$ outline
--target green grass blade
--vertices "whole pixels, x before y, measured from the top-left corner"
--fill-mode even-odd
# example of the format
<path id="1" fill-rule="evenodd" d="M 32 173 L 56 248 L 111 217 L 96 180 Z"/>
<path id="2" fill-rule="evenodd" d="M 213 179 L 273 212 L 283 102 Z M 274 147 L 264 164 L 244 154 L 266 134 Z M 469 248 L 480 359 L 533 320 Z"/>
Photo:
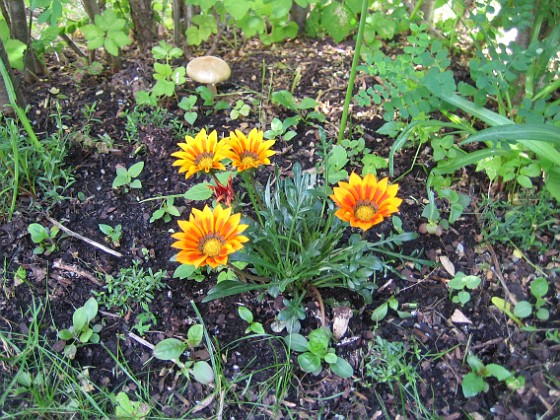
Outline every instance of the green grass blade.
<path id="1" fill-rule="evenodd" d="M 509 142 L 528 141 L 546 142 L 553 143 L 560 146 L 560 128 L 547 124 L 509 124 L 505 125 L 492 127 L 480 131 L 461 142 L 461 144 L 474 143 L 472 142 L 499 141 L 504 140 Z"/>

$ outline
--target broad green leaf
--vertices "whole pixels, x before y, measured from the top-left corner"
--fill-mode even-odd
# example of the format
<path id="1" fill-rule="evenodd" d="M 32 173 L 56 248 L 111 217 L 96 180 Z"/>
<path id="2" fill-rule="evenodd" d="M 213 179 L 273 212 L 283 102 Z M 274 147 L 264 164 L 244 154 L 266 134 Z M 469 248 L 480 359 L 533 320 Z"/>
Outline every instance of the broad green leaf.
<path id="1" fill-rule="evenodd" d="M 371 319 L 376 322 L 380 321 L 385 318 L 388 312 L 388 305 L 387 303 L 383 303 L 383 304 L 377 307 L 373 312 L 371 316 Z"/>
<path id="2" fill-rule="evenodd" d="M 302 370 L 306 372 L 313 373 L 320 371 L 321 367 L 321 360 L 318 356 L 314 354 L 309 352 L 302 353 L 298 357 L 298 362 Z"/>
<path id="3" fill-rule="evenodd" d="M 63 340 L 68 340 L 72 339 L 73 335 L 73 333 L 68 329 L 63 329 L 58 332 L 58 337 Z"/>
<path id="4" fill-rule="evenodd" d="M 466 398 L 470 398 L 474 397 L 485 390 L 485 382 L 482 377 L 478 376 L 474 372 L 470 372 L 463 377 L 462 384 L 462 388 L 463 394 Z"/>
<path id="5" fill-rule="evenodd" d="M 318 102 L 313 99 L 308 97 L 304 97 L 300 102 L 298 106 L 299 109 L 312 109 L 318 106 L 319 105 Z"/>
<path id="6" fill-rule="evenodd" d="M 486 365 L 486 369 L 489 375 L 494 377 L 500 381 L 503 381 L 511 376 L 511 374 L 507 369 L 500 365 L 491 363 L 491 364 Z"/>
<path id="7" fill-rule="evenodd" d="M 211 366 L 205 361 L 199 361 L 194 364 L 192 369 L 192 373 L 196 381 L 202 384 L 207 385 L 213 383 L 215 376 Z"/>
<path id="8" fill-rule="evenodd" d="M 548 292 L 549 286 L 547 280 L 543 277 L 539 277 L 532 281 L 530 287 L 531 294 L 535 297 L 540 298 L 544 297 Z"/>
<path id="9" fill-rule="evenodd" d="M 346 38 L 356 26 L 356 19 L 349 7 L 344 4 L 336 2 L 333 2 L 324 8 L 321 15 L 321 25 L 328 34 L 333 38 L 335 42 L 340 42 Z"/>
<path id="10" fill-rule="evenodd" d="M 338 358 L 335 353 L 328 353 L 324 356 L 323 360 L 328 363 L 331 364 L 337 363 L 336 362 Z"/>
<path id="11" fill-rule="evenodd" d="M 212 191 L 209 187 L 210 183 L 204 182 L 203 183 L 197 184 L 193 186 L 184 194 L 184 198 L 189 200 L 200 201 L 209 199 L 212 195 Z"/>
<path id="12" fill-rule="evenodd" d="M 189 278 L 197 269 L 194 265 L 186 264 L 182 264 L 176 268 L 173 274 L 173 278 L 177 278 L 182 279 Z"/>
<path id="13" fill-rule="evenodd" d="M 533 188 L 533 184 L 531 180 L 528 176 L 522 175 L 518 175 L 516 178 L 517 183 L 523 187 L 528 189 L 532 189 Z"/>
<path id="14" fill-rule="evenodd" d="M 8 55 L 9 62 L 12 67 L 18 70 L 24 70 L 24 57 L 27 46 L 22 42 L 16 39 L 9 39 L 4 42 L 4 46 Z"/>
<path id="15" fill-rule="evenodd" d="M 272 103 L 283 106 L 288 109 L 295 111 L 299 108 L 293 96 L 289 91 L 285 90 L 281 90 L 273 93 L 272 96 Z"/>
<path id="16" fill-rule="evenodd" d="M 153 354 L 157 359 L 162 360 L 167 360 L 178 359 L 185 350 L 187 348 L 187 344 L 181 340 L 174 338 L 168 338 L 163 340 L 156 345 L 153 350 Z"/>
<path id="17" fill-rule="evenodd" d="M 308 344 L 308 340 L 302 335 L 298 333 L 292 333 L 285 337 L 284 336 L 284 341 L 289 348 L 294 351 L 301 352 L 305 352 L 309 350 Z"/>
<path id="18" fill-rule="evenodd" d="M 138 189 L 142 188 L 142 184 L 140 180 L 136 179 L 130 183 L 130 188 L 137 189 Z"/>
<path id="19" fill-rule="evenodd" d="M 249 10 L 251 5 L 249 1 L 237 0 L 224 0 L 223 4 L 226 11 L 228 13 L 236 20 L 240 20 L 246 15 Z"/>
<path id="20" fill-rule="evenodd" d="M 37 223 L 33 223 L 28 226 L 28 231 L 31 236 L 32 241 L 37 244 L 38 244 L 49 238 L 48 231 L 43 226 Z"/>
<path id="21" fill-rule="evenodd" d="M 114 56 L 119 56 L 119 48 L 118 44 L 114 42 L 115 41 L 111 38 L 105 38 L 103 45 L 106 51 L 110 54 Z"/>
<path id="22" fill-rule="evenodd" d="M 97 315 L 98 311 L 98 304 L 95 298 L 94 297 L 90 297 L 84 304 L 84 308 L 86 312 L 87 317 L 87 321 L 88 323 L 94 319 Z"/>
<path id="23" fill-rule="evenodd" d="M 514 315 L 519 318 L 526 318 L 530 316 L 532 312 L 532 305 L 527 301 L 519 301 L 515 306 L 513 312 Z"/>
<path id="24" fill-rule="evenodd" d="M 93 334 L 93 331 L 90 327 L 81 333 L 78 340 L 83 343 L 87 343 L 89 341 Z"/>
<path id="25" fill-rule="evenodd" d="M 344 378 L 351 378 L 353 374 L 353 369 L 351 365 L 345 360 L 340 357 L 337 357 L 336 363 L 332 364 L 329 365 L 332 371 L 338 376 Z"/>
<path id="26" fill-rule="evenodd" d="M 139 176 L 142 171 L 144 167 L 144 163 L 143 160 L 132 165 L 128 170 L 129 175 L 134 178 Z"/>
<path id="27" fill-rule="evenodd" d="M 548 320 L 550 316 L 550 313 L 548 309 L 546 308 L 539 308 L 536 313 L 535 315 L 539 320 L 544 321 Z"/>
<path id="28" fill-rule="evenodd" d="M 194 347 L 199 345 L 202 342 L 204 330 L 202 325 L 200 324 L 193 324 L 189 329 L 187 333 L 187 339 L 190 345 Z"/>
<path id="29" fill-rule="evenodd" d="M 252 313 L 247 307 L 243 306 L 239 306 L 238 309 L 238 313 L 241 319 L 250 324 L 253 322 L 253 315 Z"/>
<path id="30" fill-rule="evenodd" d="M 80 333 L 83 331 L 84 327 L 88 325 L 89 321 L 87 313 L 85 308 L 84 307 L 80 307 L 75 310 L 75 311 L 73 315 L 73 326 L 76 333 Z"/>

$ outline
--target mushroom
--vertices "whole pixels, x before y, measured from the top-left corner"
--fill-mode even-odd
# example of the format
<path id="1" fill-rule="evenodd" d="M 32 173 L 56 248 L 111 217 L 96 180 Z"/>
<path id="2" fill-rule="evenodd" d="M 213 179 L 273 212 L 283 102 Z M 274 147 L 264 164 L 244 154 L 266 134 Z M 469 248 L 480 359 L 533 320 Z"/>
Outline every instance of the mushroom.
<path id="1" fill-rule="evenodd" d="M 197 82 L 206 84 L 213 96 L 217 94 L 215 84 L 227 80 L 231 74 L 230 66 L 222 59 L 214 56 L 204 56 L 192 59 L 188 64 L 186 68 L 187 74 L 191 79 Z"/>

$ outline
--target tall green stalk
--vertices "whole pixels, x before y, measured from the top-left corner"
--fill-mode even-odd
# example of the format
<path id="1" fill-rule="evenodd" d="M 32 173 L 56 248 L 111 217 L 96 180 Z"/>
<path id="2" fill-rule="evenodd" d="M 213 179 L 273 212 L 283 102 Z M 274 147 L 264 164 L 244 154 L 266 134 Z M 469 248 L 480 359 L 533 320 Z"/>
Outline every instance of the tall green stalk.
<path id="1" fill-rule="evenodd" d="M 352 98 L 355 78 L 360 57 L 361 45 L 362 45 L 368 4 L 368 0 L 362 0 L 361 14 L 353 59 L 353 60 L 345 98 L 338 137 L 338 144 L 344 139 L 344 133 L 346 128 L 350 103 Z"/>

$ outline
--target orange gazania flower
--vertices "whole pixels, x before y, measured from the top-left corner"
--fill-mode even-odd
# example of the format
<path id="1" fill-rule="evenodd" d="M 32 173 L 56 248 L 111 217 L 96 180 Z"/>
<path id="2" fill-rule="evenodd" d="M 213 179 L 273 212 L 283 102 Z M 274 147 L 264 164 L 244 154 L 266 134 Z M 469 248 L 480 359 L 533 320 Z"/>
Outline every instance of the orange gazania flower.
<path id="1" fill-rule="evenodd" d="M 349 222 L 352 227 L 358 227 L 365 231 L 374 225 L 382 222 L 384 218 L 398 211 L 398 207 L 402 203 L 402 199 L 396 197 L 398 189 L 398 184 L 388 185 L 388 177 L 378 181 L 375 175 L 369 173 L 362 179 L 359 175 L 352 173 L 349 178 L 349 182 L 339 182 L 337 187 L 333 188 L 333 193 L 330 197 L 336 204 L 339 208 L 334 214 L 344 221 Z"/>
<path id="2" fill-rule="evenodd" d="M 199 171 L 209 172 L 213 169 L 218 170 L 225 170 L 225 166 L 220 162 L 225 158 L 224 153 L 227 149 L 227 144 L 223 141 L 218 142 L 216 129 L 207 135 L 204 128 L 194 138 L 190 136 L 185 136 L 186 143 L 178 143 L 178 146 L 183 150 L 172 153 L 171 156 L 178 158 L 173 164 L 173 166 L 179 166 L 179 173 L 185 172 L 185 178 L 187 179 Z"/>
<path id="3" fill-rule="evenodd" d="M 252 129 L 247 138 L 239 129 L 234 132 L 230 132 L 230 137 L 225 139 L 230 149 L 225 152 L 225 156 L 232 160 L 232 165 L 236 167 L 239 172 L 252 168 L 257 168 L 259 165 L 270 164 L 269 158 L 277 152 L 269 149 L 274 145 L 275 140 L 271 140 L 263 141 L 263 130 Z"/>
<path id="4" fill-rule="evenodd" d="M 206 205 L 203 210 L 193 209 L 188 221 L 178 220 L 182 232 L 173 233 L 172 237 L 177 240 L 171 246 L 180 250 L 175 259 L 180 263 L 193 265 L 197 267 L 207 265 L 213 268 L 227 263 L 229 255 L 243 247 L 243 243 L 249 240 L 240 234 L 247 229 L 248 225 L 240 224 L 241 214 L 231 214 L 232 208 L 223 208 L 219 205 L 213 210 Z"/>

